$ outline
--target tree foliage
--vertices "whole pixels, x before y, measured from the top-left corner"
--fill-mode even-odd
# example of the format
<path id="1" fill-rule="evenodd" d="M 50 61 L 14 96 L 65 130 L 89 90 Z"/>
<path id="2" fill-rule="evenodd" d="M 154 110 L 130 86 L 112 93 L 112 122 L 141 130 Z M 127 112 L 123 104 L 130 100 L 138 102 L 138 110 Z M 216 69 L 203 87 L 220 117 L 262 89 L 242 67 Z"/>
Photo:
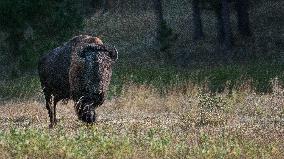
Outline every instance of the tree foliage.
<path id="1" fill-rule="evenodd" d="M 8 0 L 10 1 L 2 0 L 0 2 L 0 14 L 1 18 L 0 25 L 0 29 L 8 35 L 6 41 L 8 45 L 8 49 L 6 51 L 10 59 L 17 62 L 21 68 L 25 69 L 33 67 L 36 65 L 38 55 L 47 50 L 53 47 L 63 40 L 69 38 L 73 34 L 75 30 L 82 27 L 83 21 L 81 11 L 81 2 L 77 0 Z"/>

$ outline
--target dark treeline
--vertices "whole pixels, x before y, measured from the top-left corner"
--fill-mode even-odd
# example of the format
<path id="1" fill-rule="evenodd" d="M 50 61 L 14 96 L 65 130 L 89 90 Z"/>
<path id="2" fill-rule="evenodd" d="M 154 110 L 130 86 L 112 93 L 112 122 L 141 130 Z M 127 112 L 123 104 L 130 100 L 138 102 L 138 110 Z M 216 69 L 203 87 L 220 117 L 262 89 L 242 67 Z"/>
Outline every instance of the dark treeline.
<path id="1" fill-rule="evenodd" d="M 215 0 L 211 1 L 207 0 L 192 0 L 192 7 L 193 15 L 192 13 L 193 18 L 194 28 L 193 38 L 196 40 L 200 39 L 204 36 L 203 34 L 201 18 L 201 11 L 202 5 L 205 6 L 207 5 L 215 14 L 217 18 L 216 17 L 217 20 L 216 25 L 218 33 L 217 34 L 217 38 L 224 49 L 224 51 L 228 52 L 232 49 L 233 45 L 232 32 L 230 18 L 230 13 L 233 8 L 235 8 L 236 12 L 237 12 L 238 26 L 239 33 L 244 36 L 249 36 L 253 35 L 251 33 L 249 15 L 248 9 L 249 7 L 249 1 L 247 0 Z M 234 6 L 234 7 L 231 7 L 231 3 Z"/>
<path id="2" fill-rule="evenodd" d="M 159 44 L 159 50 L 167 58 L 171 59 L 173 55 L 170 49 L 180 36 L 175 33 L 175 29 L 170 26 L 165 15 L 165 6 L 169 7 L 168 2 L 163 0 L 156 0 L 152 1 L 148 0 L 142 1 L 112 0 L 52 0 L 48 1 L 42 0 L 8 0 L 10 1 L 0 0 L 0 10 L 1 22 L 0 20 L 1 39 L 4 39 L 5 45 L 1 50 L 4 55 L 2 58 L 11 62 L 11 75 L 17 75 L 20 71 L 32 70 L 36 67 L 38 55 L 57 46 L 73 36 L 81 33 L 84 26 L 84 19 L 91 15 L 96 14 L 103 16 L 111 14 L 124 14 L 146 12 L 150 12 L 156 15 L 156 21 L 153 26 L 157 27 L 156 39 Z M 202 18 L 205 11 L 208 17 L 208 13 L 216 22 L 214 31 L 216 32 L 216 47 L 219 47 L 223 61 L 230 61 L 235 47 L 233 29 L 235 26 L 238 30 L 238 36 L 244 39 L 254 35 L 252 27 L 251 29 L 250 9 L 257 3 L 246 0 L 192 0 L 188 3 L 188 10 L 190 10 L 192 20 L 190 21 L 192 28 L 190 28 L 193 41 L 197 42 L 207 38 L 203 26 L 206 22 Z M 237 24 L 231 23 L 232 14 L 236 15 Z"/>
<path id="3" fill-rule="evenodd" d="M 226 49 L 223 51 L 230 51 L 233 46 L 232 31 L 230 21 L 230 14 L 231 10 L 235 9 L 237 13 L 238 25 L 239 33 L 244 36 L 250 36 L 252 35 L 250 27 L 250 22 L 248 8 L 249 10 L 249 1 L 247 0 L 192 0 L 192 12 L 193 22 L 192 20 L 193 26 L 193 39 L 196 40 L 202 39 L 204 36 L 202 28 L 201 14 L 203 6 L 208 6 L 207 9 L 211 9 L 213 15 L 214 13 L 217 18 L 216 26 L 218 31 L 217 36 L 218 34 L 218 40 L 223 48 Z M 127 5 L 123 4 L 128 2 L 121 1 L 109 0 L 91 0 L 90 2 L 94 8 L 99 9 L 106 11 L 110 10 L 110 9 L 114 8 L 114 4 L 124 7 Z M 158 24 L 166 23 L 163 17 L 163 1 L 159 0 L 154 0 L 154 8 L 157 16 L 157 20 Z M 163 25 L 160 26 L 163 27 Z"/>
<path id="4" fill-rule="evenodd" d="M 81 7 L 83 7 L 78 0 L 52 0 L 48 1 L 42 0 L 8 0 L 10 1 L 0 0 L 0 14 L 1 20 L 0 25 L 1 31 L 6 34 L 5 39 L 7 46 L 5 50 L 6 58 L 11 64 L 12 69 L 12 74 L 17 75 L 21 70 L 33 69 L 36 67 L 39 54 L 57 45 L 70 37 L 73 33 L 82 28 L 83 20 Z"/>

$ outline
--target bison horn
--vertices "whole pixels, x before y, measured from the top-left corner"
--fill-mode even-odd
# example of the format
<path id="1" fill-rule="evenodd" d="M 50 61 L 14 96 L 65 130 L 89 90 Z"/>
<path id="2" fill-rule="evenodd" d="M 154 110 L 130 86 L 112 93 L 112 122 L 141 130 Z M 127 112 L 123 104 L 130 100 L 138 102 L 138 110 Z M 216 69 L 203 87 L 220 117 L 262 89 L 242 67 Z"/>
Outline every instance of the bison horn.
<path id="1" fill-rule="evenodd" d="M 81 96 L 77 102 L 76 104 L 77 106 L 80 102 L 81 104 L 81 102 L 84 97 L 85 96 Z"/>

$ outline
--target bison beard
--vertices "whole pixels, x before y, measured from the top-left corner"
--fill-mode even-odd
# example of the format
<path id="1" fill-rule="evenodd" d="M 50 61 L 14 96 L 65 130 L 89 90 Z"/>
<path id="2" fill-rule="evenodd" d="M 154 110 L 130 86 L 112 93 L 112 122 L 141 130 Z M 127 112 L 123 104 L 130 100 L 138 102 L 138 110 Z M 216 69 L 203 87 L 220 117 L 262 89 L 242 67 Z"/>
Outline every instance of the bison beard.
<path id="1" fill-rule="evenodd" d="M 71 99 L 75 101 L 75 109 L 79 119 L 85 122 L 90 123 L 94 122 L 96 118 L 95 112 L 95 108 L 102 104 L 105 99 L 106 93 L 110 80 L 112 71 L 111 66 L 117 58 L 117 53 L 116 49 L 111 49 L 104 45 L 100 39 L 90 36 L 84 35 L 75 37 L 62 46 L 55 49 L 43 56 L 40 60 L 38 69 L 41 83 L 46 101 L 46 106 L 50 119 L 50 127 L 53 127 L 56 123 L 56 106 L 57 102 L 63 99 Z M 53 98 L 51 98 L 53 94 Z"/>

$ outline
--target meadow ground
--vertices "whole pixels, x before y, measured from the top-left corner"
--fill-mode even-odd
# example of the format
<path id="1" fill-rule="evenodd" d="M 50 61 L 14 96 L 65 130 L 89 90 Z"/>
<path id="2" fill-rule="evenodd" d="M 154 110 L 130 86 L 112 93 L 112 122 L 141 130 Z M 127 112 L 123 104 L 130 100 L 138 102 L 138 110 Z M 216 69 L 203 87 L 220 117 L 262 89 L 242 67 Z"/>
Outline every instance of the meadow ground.
<path id="1" fill-rule="evenodd" d="M 103 105 L 97 109 L 97 122 L 93 125 L 87 125 L 78 121 L 71 100 L 67 104 L 59 103 L 57 110 L 60 121 L 56 128 L 49 129 L 47 112 L 44 106 L 44 101 L 41 93 L 35 93 L 29 98 L 19 100 L 15 98 L 1 102 L 0 117 L 0 158 L 284 158 L 284 90 L 277 81 L 272 80 L 272 92 L 268 94 L 256 93 L 246 84 L 230 91 L 226 89 L 221 93 L 209 93 L 207 86 L 198 86 L 190 82 L 182 86 L 173 87 L 162 93 L 155 87 L 145 84 L 125 83 L 121 88 L 120 94 L 109 99 Z"/>

